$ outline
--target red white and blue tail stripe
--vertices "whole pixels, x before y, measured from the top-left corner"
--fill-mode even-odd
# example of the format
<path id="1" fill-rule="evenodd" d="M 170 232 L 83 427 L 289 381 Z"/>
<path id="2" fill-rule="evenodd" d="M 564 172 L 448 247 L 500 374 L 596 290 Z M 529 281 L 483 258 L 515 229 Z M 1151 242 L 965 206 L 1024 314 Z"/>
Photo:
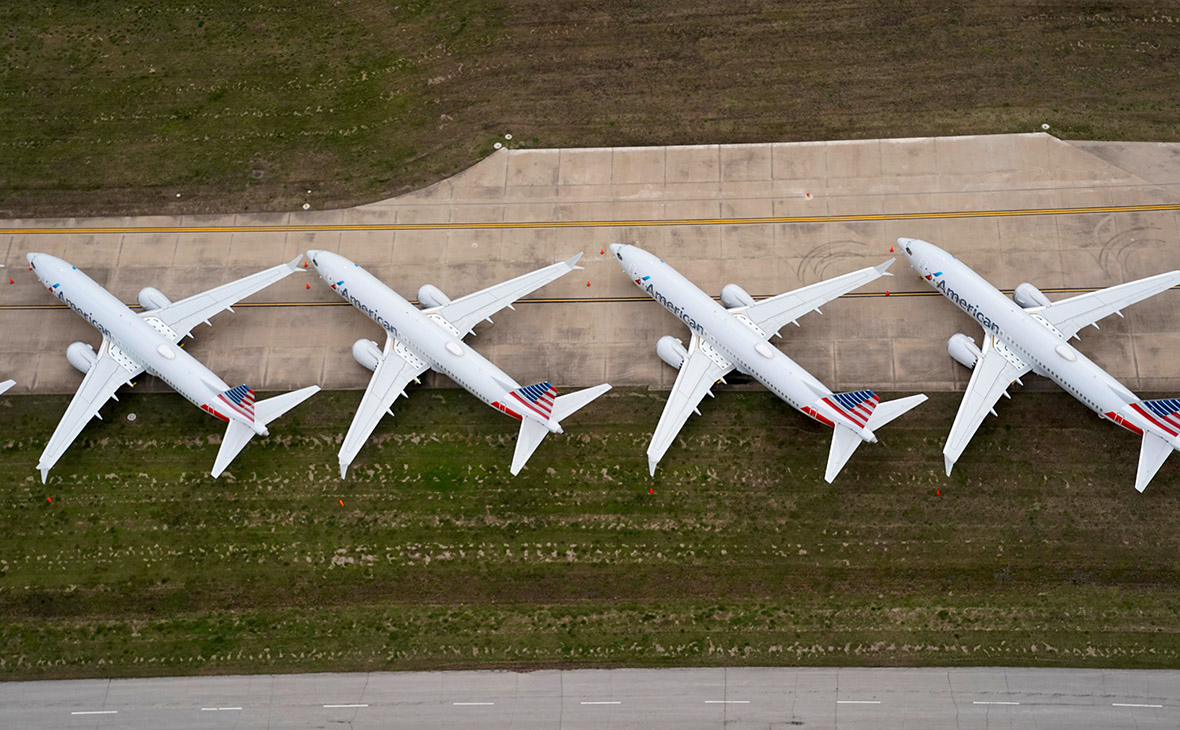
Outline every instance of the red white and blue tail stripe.
<path id="1" fill-rule="evenodd" d="M 551 383 L 548 381 L 526 386 L 510 392 L 511 397 L 546 420 L 550 418 L 557 392 Z"/>
<path id="2" fill-rule="evenodd" d="M 1130 404 L 1131 408 L 1173 437 L 1180 435 L 1180 399 L 1162 399 L 1160 400 L 1148 400 Z"/>
<path id="3" fill-rule="evenodd" d="M 834 394 L 822 400 L 843 416 L 847 422 L 858 430 L 865 428 L 870 417 L 880 401 L 880 397 L 872 391 L 868 390 Z"/>
<path id="4" fill-rule="evenodd" d="M 234 412 L 252 422 L 255 420 L 255 395 L 253 390 L 245 385 L 240 385 L 218 394 L 218 399 L 229 407 Z"/>

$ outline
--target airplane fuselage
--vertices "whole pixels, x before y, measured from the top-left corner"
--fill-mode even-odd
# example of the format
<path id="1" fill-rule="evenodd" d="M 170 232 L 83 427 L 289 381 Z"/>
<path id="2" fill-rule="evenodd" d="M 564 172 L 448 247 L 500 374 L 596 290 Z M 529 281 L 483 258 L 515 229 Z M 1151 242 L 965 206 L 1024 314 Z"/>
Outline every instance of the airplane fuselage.
<path id="1" fill-rule="evenodd" d="M 121 362 L 136 364 L 165 383 L 199 408 L 225 421 L 236 420 L 245 423 L 258 433 L 266 435 L 265 427 L 239 415 L 219 402 L 217 395 L 231 387 L 173 341 L 177 335 L 158 319 L 137 314 L 87 275 L 67 262 L 52 256 L 38 253 L 29 255 L 30 267 L 50 292 L 100 332 L 107 340 L 110 355 Z"/>
<path id="2" fill-rule="evenodd" d="M 831 395 L 832 391 L 780 350 L 767 342 L 766 334 L 740 313 L 727 310 L 672 267 L 647 251 L 628 245 L 622 251 L 621 265 L 640 289 L 680 320 L 702 340 L 703 344 L 734 365 L 737 370 L 753 378 L 800 412 L 828 426 L 849 419 L 846 415 L 829 405 L 818 394 Z M 870 440 L 873 436 L 859 424 L 847 424 Z"/>
<path id="3" fill-rule="evenodd" d="M 911 240 L 905 247 L 905 253 L 913 268 L 935 289 L 981 325 L 986 337 L 993 338 L 993 346 L 1004 348 L 1029 365 L 1035 373 L 1050 379 L 1102 418 L 1110 420 L 1136 434 L 1149 431 L 1180 447 L 1179 434 L 1133 406 L 1140 399 L 1106 371 L 1072 346 L 1052 324 L 1037 313 L 1037 308 L 1025 310 L 952 255 L 933 244 Z"/>
<path id="4" fill-rule="evenodd" d="M 521 387 L 514 379 L 462 341 L 462 335 L 443 318 L 417 308 L 363 268 L 343 256 L 317 250 L 314 254 L 314 262 L 321 277 L 343 298 L 379 325 L 393 340 L 400 354 L 415 358 L 437 372 L 444 374 L 484 403 L 517 419 L 526 418 L 540 422 L 552 431 L 561 432 L 560 424 L 540 417 L 525 407 L 515 404 L 510 392 Z"/>

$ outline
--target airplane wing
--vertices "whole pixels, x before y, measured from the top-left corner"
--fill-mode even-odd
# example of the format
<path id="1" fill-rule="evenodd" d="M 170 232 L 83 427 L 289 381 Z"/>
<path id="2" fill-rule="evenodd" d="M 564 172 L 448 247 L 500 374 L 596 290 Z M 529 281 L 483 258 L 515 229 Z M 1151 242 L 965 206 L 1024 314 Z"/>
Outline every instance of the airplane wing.
<path id="1" fill-rule="evenodd" d="M 1030 371 L 1031 367 L 1000 342 L 994 341 L 993 335 L 985 334 L 981 357 L 974 367 L 970 380 L 943 450 L 947 476 L 988 413 L 994 414 L 994 406 L 1000 397 L 1007 395 L 1006 391 L 1011 383 Z"/>
<path id="2" fill-rule="evenodd" d="M 567 260 L 523 275 L 460 298 L 440 307 L 425 311 L 438 314 L 453 325 L 462 337 L 470 333 L 475 325 L 535 290 L 571 271 L 583 268 L 576 265 L 583 253 L 579 253 Z"/>
<path id="3" fill-rule="evenodd" d="M 1 394 L 12 388 L 15 384 L 15 380 L 11 379 L 0 382 L 0 394 Z"/>
<path id="4" fill-rule="evenodd" d="M 88 422 L 97 415 L 101 407 L 114 396 L 116 389 L 144 371 L 143 367 L 104 338 L 99 349 L 97 358 L 88 371 L 75 395 L 41 455 L 37 467 L 44 483 L 49 471 L 73 442 Z"/>
<path id="5" fill-rule="evenodd" d="M 348 467 L 370 436 L 383 416 L 388 413 L 392 415 L 390 408 L 397 397 L 406 395 L 404 388 L 428 369 L 428 365 L 403 348 L 395 345 L 392 339 L 387 337 L 385 348 L 339 451 L 339 460 L 342 479 L 345 475 Z"/>
<path id="6" fill-rule="evenodd" d="M 878 266 L 866 268 L 759 301 L 743 310 L 733 310 L 748 318 L 769 336 L 775 334 L 788 323 L 796 323 L 797 319 L 826 303 L 883 276 L 895 259 L 891 259 Z"/>
<path id="7" fill-rule="evenodd" d="M 722 357 L 693 333 L 688 348 L 688 354 L 681 366 L 676 380 L 647 450 L 650 474 L 654 475 L 656 466 L 671 445 L 691 414 L 698 411 L 697 406 L 716 382 L 734 369 L 734 365 Z"/>
<path id="8" fill-rule="evenodd" d="M 1053 302 L 1038 313 L 1060 331 L 1066 340 L 1073 336 L 1081 329 L 1089 325 L 1094 325 L 1099 320 L 1112 314 L 1121 314 L 1121 309 L 1180 284 L 1180 270 L 1166 273 Z"/>
<path id="9" fill-rule="evenodd" d="M 174 332 L 174 342 L 178 342 L 188 336 L 195 327 L 202 322 L 207 323 L 211 317 L 227 309 L 232 310 L 232 305 L 297 271 L 302 253 L 289 263 L 281 264 L 238 280 L 170 304 L 160 309 L 143 312 L 141 316 L 150 322 L 154 317 Z"/>

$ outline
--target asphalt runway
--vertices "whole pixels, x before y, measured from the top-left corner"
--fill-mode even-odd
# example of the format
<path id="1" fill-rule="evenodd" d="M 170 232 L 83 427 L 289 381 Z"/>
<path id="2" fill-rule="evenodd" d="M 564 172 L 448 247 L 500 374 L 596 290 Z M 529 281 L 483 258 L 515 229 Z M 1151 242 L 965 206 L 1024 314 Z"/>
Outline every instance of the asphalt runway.
<path id="1" fill-rule="evenodd" d="M 311 211 L 236 215 L 0 221 L 0 260 L 9 265 L 0 282 L 0 376 L 17 378 L 15 392 L 73 393 L 82 379 L 63 356 L 71 341 L 98 344 L 97 332 L 52 299 L 25 269 L 24 253 L 36 249 L 64 257 L 130 303 L 142 286 L 157 286 L 174 300 L 288 259 L 309 248 L 338 251 L 370 269 L 409 299 L 427 282 L 455 297 L 583 251 L 585 271 L 566 276 L 534 294 L 537 301 L 479 327 L 473 345 L 523 383 L 550 379 L 563 388 L 606 382 L 621 386 L 670 387 L 675 374 L 654 355 L 655 340 L 665 334 L 687 337 L 683 325 L 637 292 L 602 248 L 614 241 L 633 243 L 652 249 L 713 295 L 732 281 L 756 295 L 771 295 L 884 260 L 898 235 L 925 238 L 955 253 L 1003 290 L 1028 280 L 1049 292 L 1092 289 L 1180 267 L 1179 146 L 1153 143 L 1073 143 L 1038 134 L 752 145 L 499 151 L 462 173 L 410 195 L 342 211 Z M 801 320 L 778 346 L 836 391 L 869 387 L 883 392 L 961 390 L 970 376 L 945 354 L 945 341 L 956 331 L 978 336 L 974 322 L 939 297 L 905 295 L 927 290 L 902 260 L 893 266 L 895 275 Z M 370 375 L 349 356 L 356 338 L 382 339 L 380 330 L 311 276 L 294 275 L 254 297 L 248 305 L 197 330 L 189 351 L 227 379 L 263 390 L 282 390 L 314 383 L 330 389 L 363 388 Z M 1174 355 L 1180 343 L 1180 292 L 1168 292 L 1082 333 L 1081 349 L 1133 390 L 1155 393 L 1180 391 Z M 166 390 L 151 378 L 140 378 L 139 390 Z M 1032 377 L 1027 388 L 1053 388 L 1047 381 Z M 427 385 L 450 385 L 437 375 Z"/>
<path id="2" fill-rule="evenodd" d="M 1180 671 L 1017 669 L 987 668 L 955 669 L 713 668 L 707 669 L 541 671 L 525 673 L 496 671 L 242 676 L 0 683 L 0 727 L 39 730 L 43 728 L 222 728 L 247 729 L 361 728 L 606 729 L 865 728 L 947 729 L 1020 728 L 1081 730 L 1176 728 L 1180 723 Z"/>

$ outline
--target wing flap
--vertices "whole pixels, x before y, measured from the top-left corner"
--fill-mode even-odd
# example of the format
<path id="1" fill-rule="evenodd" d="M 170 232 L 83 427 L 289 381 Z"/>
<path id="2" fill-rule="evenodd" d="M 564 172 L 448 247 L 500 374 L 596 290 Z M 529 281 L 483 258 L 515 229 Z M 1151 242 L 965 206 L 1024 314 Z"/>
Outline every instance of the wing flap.
<path id="1" fill-rule="evenodd" d="M 847 293 L 888 274 L 887 269 L 895 259 L 890 259 L 879 266 L 869 267 L 756 302 L 755 304 L 739 311 L 769 336 L 775 334 L 784 326 L 794 322 L 802 316 Z"/>
<path id="2" fill-rule="evenodd" d="M 704 344 L 694 332 L 688 346 L 688 355 L 682 364 L 647 451 L 650 473 L 654 475 L 656 466 L 671 445 L 691 414 L 697 412 L 697 406 L 716 382 L 734 369 L 733 365 L 716 354 L 703 349 Z"/>
<path id="3" fill-rule="evenodd" d="M 525 296 L 569 272 L 581 268 L 576 265 L 583 253 L 579 253 L 565 261 L 548 266 L 457 299 L 432 311 L 447 319 L 463 338 L 479 323 Z"/>
<path id="4" fill-rule="evenodd" d="M 1180 284 L 1180 271 L 1174 271 L 1076 296 L 1056 302 L 1040 310 L 1039 314 L 1061 332 L 1064 338 L 1068 339 L 1084 328 L 1122 309 Z"/>

